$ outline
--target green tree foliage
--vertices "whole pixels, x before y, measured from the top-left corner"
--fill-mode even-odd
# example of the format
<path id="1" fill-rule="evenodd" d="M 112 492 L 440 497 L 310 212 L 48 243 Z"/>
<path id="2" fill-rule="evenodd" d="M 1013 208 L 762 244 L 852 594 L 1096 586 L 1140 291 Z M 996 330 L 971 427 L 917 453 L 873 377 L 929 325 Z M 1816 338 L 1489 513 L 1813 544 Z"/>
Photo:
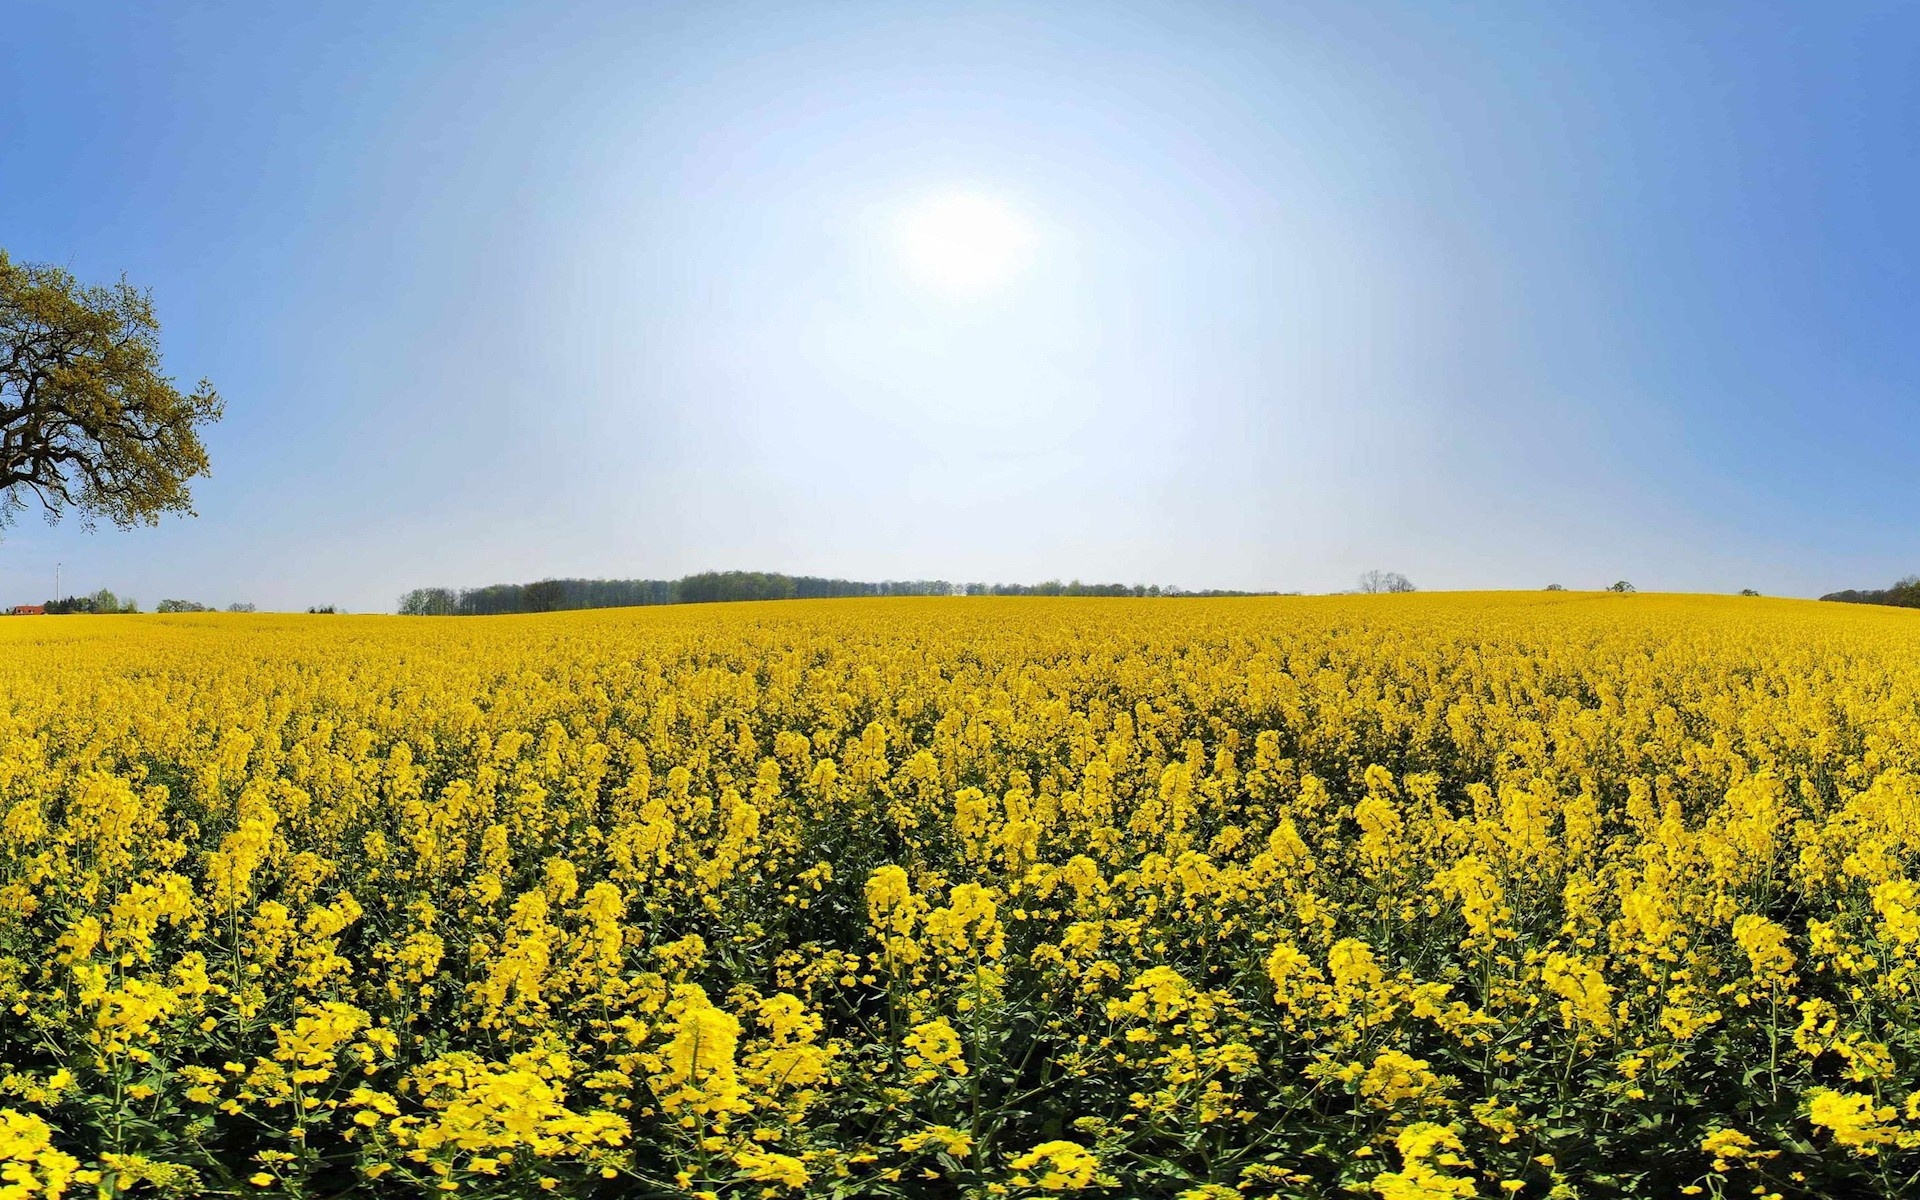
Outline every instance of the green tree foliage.
<path id="1" fill-rule="evenodd" d="M 90 529 L 101 517 L 122 528 L 156 523 L 163 512 L 192 513 L 189 480 L 208 473 L 209 461 L 198 430 L 222 416 L 222 401 L 206 381 L 184 394 L 163 374 L 156 319 L 150 295 L 123 280 L 109 287 L 83 285 L 57 266 L 15 263 L 0 250 L 0 529 L 8 526 L 35 498 L 52 523 L 71 511 Z"/>
<path id="2" fill-rule="evenodd" d="M 1820 598 L 1825 601 L 1832 601 L 1920 608 L 1920 575 L 1905 577 L 1887 589 L 1877 590 L 1848 590 L 1827 594 Z"/>
<path id="3" fill-rule="evenodd" d="M 956 589 L 946 581 L 923 581 L 871 583 L 769 573 L 732 571 L 700 573 L 675 580 L 615 580 L 547 579 L 528 584 L 499 584 L 470 589 L 435 587 L 413 589 L 401 597 L 398 611 L 404 615 L 482 615 L 726 601 L 892 595 L 951 595 Z"/>
<path id="4" fill-rule="evenodd" d="M 433 587 L 410 590 L 398 601 L 400 614 L 423 616 L 481 615 L 706 602 L 892 596 L 1001 595 L 1141 597 L 1169 595 L 1208 596 L 1245 595 L 1254 593 L 1219 591 L 1186 592 L 1157 585 L 1094 584 L 1050 582 L 1031 585 L 972 583 L 957 585 L 941 580 L 867 582 L 760 572 L 705 572 L 675 580 L 612 580 L 548 579 L 529 584 L 500 584 L 471 589 Z"/>
<path id="5" fill-rule="evenodd" d="M 138 601 L 131 597 L 121 598 L 109 589 L 103 588 L 89 595 L 76 597 L 68 597 L 46 601 L 44 606 L 48 615 L 85 614 L 131 614 L 140 612 Z"/>

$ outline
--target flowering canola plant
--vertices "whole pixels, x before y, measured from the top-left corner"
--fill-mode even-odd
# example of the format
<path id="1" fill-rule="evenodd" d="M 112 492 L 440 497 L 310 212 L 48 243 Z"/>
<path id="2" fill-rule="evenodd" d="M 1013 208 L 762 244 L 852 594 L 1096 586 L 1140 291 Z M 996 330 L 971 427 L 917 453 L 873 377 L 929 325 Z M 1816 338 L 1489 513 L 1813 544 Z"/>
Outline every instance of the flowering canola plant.
<path id="1" fill-rule="evenodd" d="M 133 1195 L 384 1196 L 1109 1197 L 1834 1196 L 1920 1193 L 1920 614 L 1780 600 L 1557 594 L 1142 601 L 1005 598 L 796 602 L 468 619 L 192 615 L 0 621 L 0 1200 Z"/>

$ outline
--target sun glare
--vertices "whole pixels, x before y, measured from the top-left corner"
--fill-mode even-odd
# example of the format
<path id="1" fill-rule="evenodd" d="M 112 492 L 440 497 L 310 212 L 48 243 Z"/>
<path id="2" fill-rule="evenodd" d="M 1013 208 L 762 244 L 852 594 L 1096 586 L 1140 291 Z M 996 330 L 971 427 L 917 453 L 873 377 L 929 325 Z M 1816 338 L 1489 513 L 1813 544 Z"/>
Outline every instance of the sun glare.
<path id="1" fill-rule="evenodd" d="M 896 247 L 903 269 L 923 284 L 949 292 L 974 292 L 992 287 L 1014 276 L 1029 260 L 1037 234 L 1027 218 L 999 198 L 975 192 L 963 192 L 924 201 L 902 215 L 896 227 Z"/>

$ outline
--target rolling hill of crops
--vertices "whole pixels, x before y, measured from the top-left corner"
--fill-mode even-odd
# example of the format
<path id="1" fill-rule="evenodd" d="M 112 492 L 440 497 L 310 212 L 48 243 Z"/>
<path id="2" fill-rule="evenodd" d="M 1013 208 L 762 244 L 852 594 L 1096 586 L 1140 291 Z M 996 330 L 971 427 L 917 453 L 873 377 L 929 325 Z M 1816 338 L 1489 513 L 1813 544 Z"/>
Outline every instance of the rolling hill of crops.
<path id="1" fill-rule="evenodd" d="M 275 1196 L 972 1196 L 1387 1197 L 1905 1194 L 1920 1191 L 1920 613 L 1788 601 L 1560 593 L 1225 600 L 937 599 L 813 601 L 469 619 L 268 616 L 78 617 L 0 623 L 0 1197 L 196 1194 Z"/>

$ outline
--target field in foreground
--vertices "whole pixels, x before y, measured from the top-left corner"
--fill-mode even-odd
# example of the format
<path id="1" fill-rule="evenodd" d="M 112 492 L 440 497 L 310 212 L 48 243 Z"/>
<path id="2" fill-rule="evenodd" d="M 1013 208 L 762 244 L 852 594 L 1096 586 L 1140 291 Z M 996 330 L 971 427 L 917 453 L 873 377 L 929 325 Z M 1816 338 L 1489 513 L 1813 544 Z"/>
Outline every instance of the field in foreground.
<path id="1" fill-rule="evenodd" d="M 1496 1197 L 1920 1194 L 1920 630 L 1920 614 L 1767 600 L 1569 594 L 1185 601 L 973 600 L 833 601 L 458 620 L 322 617 L 38 618 L 0 624 L 0 1197 L 188 1193 L 278 1196 L 987 1195 Z"/>

